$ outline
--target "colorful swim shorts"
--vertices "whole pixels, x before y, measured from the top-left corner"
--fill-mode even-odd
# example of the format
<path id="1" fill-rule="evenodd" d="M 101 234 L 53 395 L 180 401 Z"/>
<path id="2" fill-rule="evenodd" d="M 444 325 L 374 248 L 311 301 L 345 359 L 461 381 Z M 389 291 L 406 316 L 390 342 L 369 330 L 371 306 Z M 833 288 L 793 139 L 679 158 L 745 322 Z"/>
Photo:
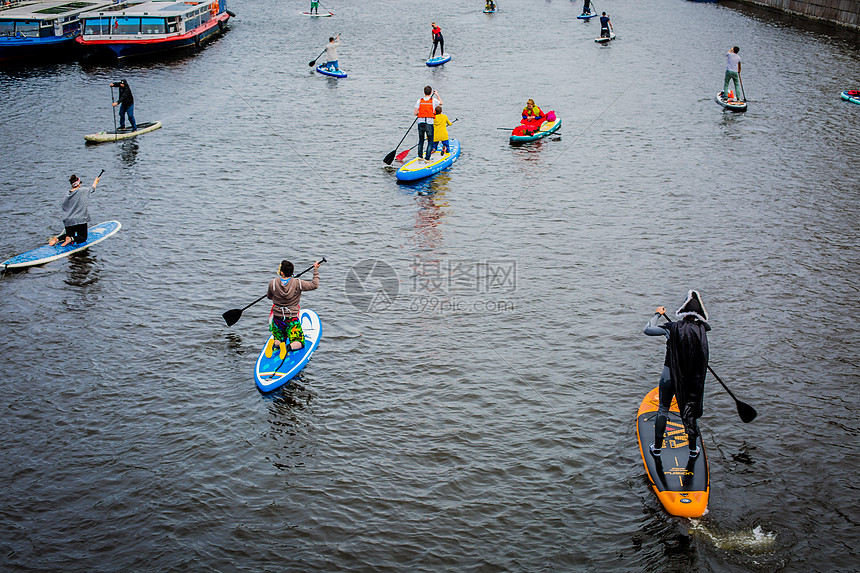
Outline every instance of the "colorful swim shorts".
<path id="1" fill-rule="evenodd" d="M 299 319 L 283 319 L 273 316 L 270 320 L 269 329 L 275 339 L 282 342 L 287 340 L 291 343 L 297 341 L 304 345 L 304 334 Z"/>

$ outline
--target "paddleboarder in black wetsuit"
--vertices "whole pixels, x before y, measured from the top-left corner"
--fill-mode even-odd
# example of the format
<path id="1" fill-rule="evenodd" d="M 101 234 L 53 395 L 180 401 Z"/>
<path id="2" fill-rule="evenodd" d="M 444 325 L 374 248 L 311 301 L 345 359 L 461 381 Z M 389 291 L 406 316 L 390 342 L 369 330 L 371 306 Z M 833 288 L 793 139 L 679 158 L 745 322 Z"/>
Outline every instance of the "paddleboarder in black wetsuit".
<path id="1" fill-rule="evenodd" d="M 132 131 L 137 131 L 137 125 L 133 114 L 134 106 L 134 100 L 133 95 L 125 79 L 123 79 L 118 82 L 111 83 L 110 86 L 118 88 L 118 92 L 117 101 L 112 104 L 114 107 L 119 105 L 119 115 L 120 121 L 119 130 L 125 130 L 125 116 L 127 112 Z"/>
<path id="2" fill-rule="evenodd" d="M 444 55 L 444 40 L 443 36 L 441 32 L 441 29 L 435 22 L 431 23 L 432 31 L 433 43 L 433 47 L 432 51 L 431 58 L 436 56 L 435 55 L 437 44 L 440 48 L 440 57 Z"/>
<path id="3" fill-rule="evenodd" d="M 652 336 L 666 336 L 668 340 L 665 360 L 659 384 L 659 406 L 655 427 L 655 440 L 649 449 L 655 457 L 660 457 L 670 407 L 673 397 L 677 400 L 683 423 L 689 441 L 690 457 L 696 457 L 699 453 L 697 442 L 699 434 L 697 420 L 703 413 L 704 384 L 709 358 L 707 334 L 711 327 L 707 324 L 708 315 L 697 291 L 690 290 L 686 300 L 676 313 L 678 321 L 657 324 L 661 315 L 665 317 L 665 307 L 657 308 L 654 316 L 645 327 L 644 334 Z"/>

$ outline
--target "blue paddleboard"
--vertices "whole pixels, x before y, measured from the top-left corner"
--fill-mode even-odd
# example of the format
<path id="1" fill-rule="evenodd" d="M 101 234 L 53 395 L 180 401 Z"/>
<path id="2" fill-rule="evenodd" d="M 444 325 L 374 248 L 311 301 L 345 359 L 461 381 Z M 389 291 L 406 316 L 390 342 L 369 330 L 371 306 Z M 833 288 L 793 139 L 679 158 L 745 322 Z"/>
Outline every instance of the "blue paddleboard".
<path id="1" fill-rule="evenodd" d="M 343 71 L 338 68 L 332 70 L 332 69 L 322 65 L 316 67 L 316 71 L 321 74 L 330 76 L 338 78 L 347 78 L 347 73 Z"/>
<path id="2" fill-rule="evenodd" d="M 287 353 L 286 358 L 282 361 L 277 350 L 274 351 L 271 358 L 265 357 L 265 348 L 271 336 L 266 341 L 255 364 L 254 374 L 256 385 L 261 392 L 269 392 L 280 387 L 296 376 L 306 366 L 317 347 L 321 338 L 322 330 L 320 319 L 314 311 L 307 309 L 302 309 L 299 315 L 305 338 L 304 348 Z"/>
<path id="3" fill-rule="evenodd" d="M 58 244 L 54 246 L 45 245 L 18 255 L 0 263 L 5 268 L 19 268 L 44 264 L 70 255 L 88 248 L 93 245 L 100 242 L 114 234 L 122 227 L 118 221 L 107 221 L 89 228 L 87 240 L 83 243 L 77 244 L 73 243 L 63 247 Z"/>
<path id="4" fill-rule="evenodd" d="M 397 180 L 402 181 L 412 181 L 428 177 L 450 166 L 456 161 L 460 154 L 460 141 L 452 138 L 449 142 L 449 153 L 443 156 L 441 142 L 436 151 L 431 156 L 429 162 L 421 162 L 417 157 L 408 162 L 398 169 L 396 173 Z"/>
<path id="5" fill-rule="evenodd" d="M 449 54 L 443 54 L 443 55 L 435 57 L 429 59 L 425 62 L 428 67 L 433 67 L 438 66 L 444 64 L 452 59 L 452 56 Z"/>
<path id="6" fill-rule="evenodd" d="M 579 19 L 587 20 L 596 16 L 597 16 L 597 13 L 592 13 L 586 14 L 584 13 L 577 16 L 578 20 Z"/>

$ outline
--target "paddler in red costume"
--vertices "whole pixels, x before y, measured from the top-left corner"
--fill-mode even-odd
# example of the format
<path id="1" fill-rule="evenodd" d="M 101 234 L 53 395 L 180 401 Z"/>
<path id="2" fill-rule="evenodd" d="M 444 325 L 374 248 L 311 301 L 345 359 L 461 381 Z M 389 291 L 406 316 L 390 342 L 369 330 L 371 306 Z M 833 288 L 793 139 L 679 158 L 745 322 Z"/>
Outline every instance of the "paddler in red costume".
<path id="1" fill-rule="evenodd" d="M 536 105 L 533 99 L 529 99 L 525 107 L 522 112 L 521 126 L 514 129 L 513 135 L 522 136 L 532 135 L 539 131 L 541 124 L 547 119 L 542 110 Z"/>

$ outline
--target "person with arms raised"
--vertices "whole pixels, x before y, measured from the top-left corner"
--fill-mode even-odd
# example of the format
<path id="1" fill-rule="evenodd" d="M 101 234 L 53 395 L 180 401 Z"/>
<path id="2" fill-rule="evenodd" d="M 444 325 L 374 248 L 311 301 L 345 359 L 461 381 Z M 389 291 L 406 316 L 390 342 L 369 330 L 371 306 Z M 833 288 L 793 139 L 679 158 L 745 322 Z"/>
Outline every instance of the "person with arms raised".
<path id="1" fill-rule="evenodd" d="M 299 317 L 302 292 L 318 289 L 319 285 L 319 273 L 318 269 L 320 262 L 316 261 L 313 266 L 313 280 L 307 281 L 292 277 L 294 266 L 289 260 L 283 260 L 279 267 L 279 276 L 273 279 L 269 284 L 266 297 L 274 302 L 269 314 L 269 329 L 272 335 L 265 349 L 266 358 L 271 358 L 275 346 L 279 347 L 279 356 L 283 361 L 289 351 L 304 348 L 304 335 Z"/>

